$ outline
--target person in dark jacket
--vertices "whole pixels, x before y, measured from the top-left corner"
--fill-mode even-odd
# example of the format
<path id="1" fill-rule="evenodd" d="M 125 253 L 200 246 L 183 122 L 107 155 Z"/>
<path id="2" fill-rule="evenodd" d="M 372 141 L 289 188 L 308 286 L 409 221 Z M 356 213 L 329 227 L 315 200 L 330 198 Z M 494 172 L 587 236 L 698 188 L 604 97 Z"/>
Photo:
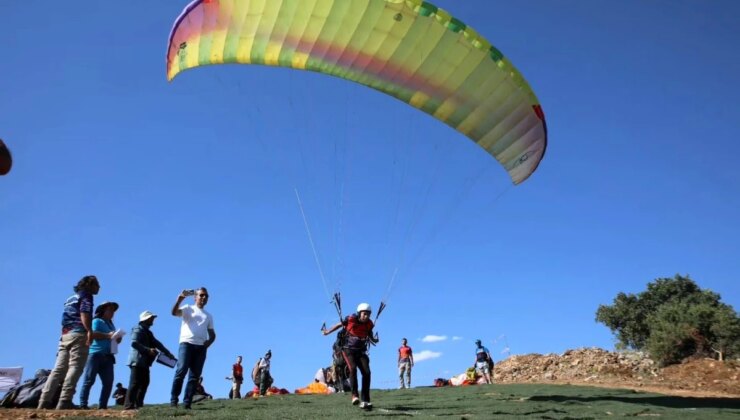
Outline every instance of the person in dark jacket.
<path id="1" fill-rule="evenodd" d="M 129 355 L 128 364 L 131 369 L 130 381 L 124 404 L 124 410 L 138 409 L 142 407 L 144 399 L 150 380 L 150 368 L 160 351 L 169 357 L 175 359 L 174 355 L 156 339 L 150 329 L 154 322 L 156 315 L 149 311 L 145 311 L 140 314 L 138 325 L 132 329 L 131 342 L 132 348 Z"/>
<path id="2" fill-rule="evenodd" d="M 118 382 L 112 396 L 115 400 L 116 405 L 124 405 L 127 392 L 127 389 L 122 386 L 122 383 Z"/>

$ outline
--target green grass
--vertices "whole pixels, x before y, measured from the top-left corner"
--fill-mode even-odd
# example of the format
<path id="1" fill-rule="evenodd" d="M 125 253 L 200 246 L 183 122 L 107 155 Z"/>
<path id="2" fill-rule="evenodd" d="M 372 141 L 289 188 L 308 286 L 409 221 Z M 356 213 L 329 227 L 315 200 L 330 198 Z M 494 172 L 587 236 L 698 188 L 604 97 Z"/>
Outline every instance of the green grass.
<path id="1" fill-rule="evenodd" d="M 677 397 L 615 389 L 558 385 L 517 384 L 444 388 L 418 388 L 407 390 L 374 390 L 371 394 L 374 406 L 373 412 L 365 412 L 350 404 L 349 394 L 339 394 L 324 396 L 300 395 L 271 396 L 255 400 L 214 400 L 195 405 L 193 410 L 174 409 L 164 405 L 149 406 L 139 411 L 137 419 L 191 418 L 208 419 L 339 419 L 392 417 L 397 418 L 492 419 L 523 418 L 538 419 L 596 419 L 622 417 L 659 417 L 667 419 L 740 419 L 740 398 L 697 398 Z"/>

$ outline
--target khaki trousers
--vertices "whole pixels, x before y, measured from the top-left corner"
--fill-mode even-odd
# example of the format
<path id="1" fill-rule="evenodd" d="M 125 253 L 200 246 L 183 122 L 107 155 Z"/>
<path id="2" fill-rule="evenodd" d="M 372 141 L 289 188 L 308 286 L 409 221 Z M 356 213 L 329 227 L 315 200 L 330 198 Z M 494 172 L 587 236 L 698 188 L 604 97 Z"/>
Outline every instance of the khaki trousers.
<path id="1" fill-rule="evenodd" d="M 61 385 L 61 392 L 58 407 L 64 402 L 71 403 L 76 390 L 77 383 L 84 369 L 88 356 L 89 348 L 86 344 L 87 335 L 83 332 L 72 332 L 62 335 L 59 342 L 59 346 L 54 367 L 42 391 L 38 408 L 52 408 L 53 399 Z"/>
<path id="2" fill-rule="evenodd" d="M 232 398 L 235 399 L 240 399 L 241 397 L 240 391 L 242 383 L 241 381 L 233 380 L 232 389 Z"/>
<path id="3" fill-rule="evenodd" d="M 402 388 L 411 387 L 411 371 L 412 367 L 410 361 L 400 362 L 398 363 L 399 371 L 400 387 Z M 404 373 L 406 376 L 408 385 L 405 385 L 404 380 Z"/>

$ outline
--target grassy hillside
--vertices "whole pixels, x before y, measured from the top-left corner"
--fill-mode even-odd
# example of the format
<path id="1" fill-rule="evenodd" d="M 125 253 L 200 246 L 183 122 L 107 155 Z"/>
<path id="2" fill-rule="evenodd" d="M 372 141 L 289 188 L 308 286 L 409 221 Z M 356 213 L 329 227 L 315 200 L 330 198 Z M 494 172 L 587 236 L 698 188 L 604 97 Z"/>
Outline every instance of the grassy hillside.
<path id="1" fill-rule="evenodd" d="M 137 419 L 189 418 L 210 419 L 340 419 L 392 417 L 470 419 L 493 419 L 520 418 L 543 419 L 593 419 L 613 417 L 660 417 L 668 419 L 740 419 L 740 399 L 702 398 L 676 397 L 614 389 L 558 385 L 513 384 L 505 385 L 435 388 L 417 388 L 409 390 L 373 391 L 374 411 L 366 412 L 351 404 L 348 394 L 338 394 L 327 396 L 305 396 L 297 395 L 271 396 L 253 400 L 215 400 L 195 405 L 193 410 L 174 409 L 164 405 L 151 406 L 138 411 Z M 113 417 L 124 413 L 107 411 L 107 415 Z M 40 412 L 38 418 L 45 418 Z"/>

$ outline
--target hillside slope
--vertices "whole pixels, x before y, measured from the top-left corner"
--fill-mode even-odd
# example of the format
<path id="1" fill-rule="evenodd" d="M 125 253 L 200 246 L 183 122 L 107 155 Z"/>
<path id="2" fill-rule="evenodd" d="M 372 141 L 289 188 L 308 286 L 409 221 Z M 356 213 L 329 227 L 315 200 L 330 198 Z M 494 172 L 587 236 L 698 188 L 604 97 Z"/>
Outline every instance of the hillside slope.
<path id="1" fill-rule="evenodd" d="M 583 348 L 574 350 L 569 350 L 560 355 L 552 354 L 543 355 L 539 354 L 515 355 L 495 365 L 495 378 L 497 383 L 555 383 L 582 384 L 610 387 L 628 388 L 677 395 L 706 396 L 740 396 L 740 363 L 733 361 L 720 362 L 712 359 L 690 359 L 681 364 L 660 368 L 642 352 L 612 352 L 597 348 Z"/>

